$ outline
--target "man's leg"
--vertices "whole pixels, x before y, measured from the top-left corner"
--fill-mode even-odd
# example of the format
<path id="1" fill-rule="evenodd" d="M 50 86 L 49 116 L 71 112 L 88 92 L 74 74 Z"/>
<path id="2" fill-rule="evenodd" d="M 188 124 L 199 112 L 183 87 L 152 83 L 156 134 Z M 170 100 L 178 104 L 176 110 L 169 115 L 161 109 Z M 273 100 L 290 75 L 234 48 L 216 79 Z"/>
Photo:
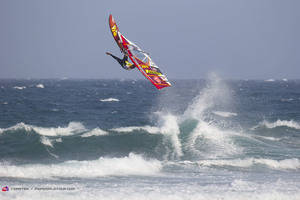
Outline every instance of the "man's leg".
<path id="1" fill-rule="evenodd" d="M 123 60 L 119 58 L 108 52 L 106 52 L 106 54 L 111 56 L 116 60 L 117 60 L 120 65 L 123 66 Z"/>

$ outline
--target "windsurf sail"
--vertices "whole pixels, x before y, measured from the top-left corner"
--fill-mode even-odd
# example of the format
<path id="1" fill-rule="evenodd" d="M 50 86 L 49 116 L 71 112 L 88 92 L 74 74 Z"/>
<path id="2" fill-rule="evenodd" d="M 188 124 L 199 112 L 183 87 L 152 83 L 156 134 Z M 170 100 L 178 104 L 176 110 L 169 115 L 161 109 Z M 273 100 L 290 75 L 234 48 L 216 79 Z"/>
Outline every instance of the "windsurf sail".
<path id="1" fill-rule="evenodd" d="M 115 22 L 115 21 L 111 14 L 109 17 L 109 23 L 112 34 L 120 49 L 122 53 L 128 55 L 128 56 L 132 62 L 145 77 L 158 89 L 162 89 L 162 88 L 171 86 L 170 82 L 168 80 L 164 74 L 161 71 L 157 65 L 153 62 L 148 53 L 147 53 L 135 44 L 127 39 L 123 34 L 121 34 Z"/>

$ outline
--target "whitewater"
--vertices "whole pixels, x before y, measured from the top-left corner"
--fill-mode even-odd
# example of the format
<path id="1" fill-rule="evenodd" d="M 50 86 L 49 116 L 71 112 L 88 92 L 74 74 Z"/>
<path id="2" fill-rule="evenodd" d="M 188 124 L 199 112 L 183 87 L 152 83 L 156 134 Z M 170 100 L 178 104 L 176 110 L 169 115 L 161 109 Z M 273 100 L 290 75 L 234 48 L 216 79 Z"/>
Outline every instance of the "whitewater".
<path id="1" fill-rule="evenodd" d="M 106 199 L 197 199 L 201 200 L 220 199 L 229 200 L 242 199 L 248 200 L 257 199 L 300 199 L 300 80 L 250 81 L 225 81 L 216 75 L 212 75 L 206 80 L 175 80 L 172 87 L 159 91 L 146 81 L 140 80 L 0 80 L 0 186 L 11 188 L 6 192 L 0 192 L 0 199 Z M 291 101 L 282 101 L 282 99 L 294 99 Z"/>

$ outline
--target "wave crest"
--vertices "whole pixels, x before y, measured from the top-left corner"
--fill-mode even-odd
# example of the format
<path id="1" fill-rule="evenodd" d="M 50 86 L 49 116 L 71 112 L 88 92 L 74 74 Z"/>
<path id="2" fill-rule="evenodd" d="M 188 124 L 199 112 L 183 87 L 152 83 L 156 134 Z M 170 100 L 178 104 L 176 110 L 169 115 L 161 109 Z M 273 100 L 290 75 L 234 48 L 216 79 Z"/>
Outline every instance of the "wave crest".
<path id="1" fill-rule="evenodd" d="M 146 125 L 148 126 L 134 126 L 124 127 L 109 129 L 112 131 L 123 133 L 133 132 L 134 131 L 138 130 L 142 130 L 147 132 L 151 134 L 156 134 L 160 132 L 160 129 L 158 127 L 150 126 Z"/>
<path id="2" fill-rule="evenodd" d="M 98 136 L 108 135 L 109 133 L 99 128 L 96 128 L 92 130 L 81 135 L 81 137 L 85 137 Z"/>
<path id="3" fill-rule="evenodd" d="M 270 168 L 280 170 L 291 169 L 295 170 L 296 169 L 300 169 L 300 163 L 299 159 L 295 158 L 289 159 L 280 160 L 276 160 L 260 158 L 247 158 L 249 159 L 244 159 L 224 160 L 206 160 L 198 161 L 197 164 L 201 166 L 228 166 L 245 168 L 260 164 L 260 165 L 264 165 Z"/>
<path id="4" fill-rule="evenodd" d="M 34 131 L 40 135 L 49 136 L 66 136 L 70 135 L 77 134 L 86 130 L 86 128 L 79 122 L 71 122 L 65 127 L 61 127 L 59 126 L 55 128 L 51 127 L 48 128 L 35 126 L 33 125 L 28 125 L 22 122 L 11 127 L 4 129 L 0 129 L 0 134 L 9 131 L 14 131 L 18 130 L 23 129 L 27 132 Z"/>
<path id="5" fill-rule="evenodd" d="M 279 120 L 281 119 L 278 120 L 274 122 L 272 122 L 264 121 L 260 123 L 260 126 L 265 126 L 267 128 L 271 129 L 279 127 L 285 127 L 283 126 L 295 129 L 300 129 L 300 125 L 299 123 L 292 120 Z"/>
<path id="6" fill-rule="evenodd" d="M 115 98 L 108 98 L 106 99 L 101 99 L 98 101 L 105 102 L 119 102 L 119 99 Z"/>
<path id="7" fill-rule="evenodd" d="M 41 164 L 36 164 L 20 165 L 18 166 L 2 164 L 0 166 L 0 177 L 6 177 L 29 178 L 44 178 L 67 177 L 74 177 L 87 178 L 109 176 L 121 176 L 134 175 L 149 176 L 157 174 L 161 170 L 162 166 L 161 162 L 157 160 L 148 160 L 144 159 L 141 155 L 130 153 L 128 156 L 119 158 L 110 158 L 102 157 L 97 160 L 85 161 L 68 161 L 58 164 L 47 165 Z"/>
<path id="8" fill-rule="evenodd" d="M 213 114 L 223 117 L 228 118 L 226 117 L 230 117 L 237 116 L 237 113 L 230 112 L 220 111 L 214 111 Z"/>

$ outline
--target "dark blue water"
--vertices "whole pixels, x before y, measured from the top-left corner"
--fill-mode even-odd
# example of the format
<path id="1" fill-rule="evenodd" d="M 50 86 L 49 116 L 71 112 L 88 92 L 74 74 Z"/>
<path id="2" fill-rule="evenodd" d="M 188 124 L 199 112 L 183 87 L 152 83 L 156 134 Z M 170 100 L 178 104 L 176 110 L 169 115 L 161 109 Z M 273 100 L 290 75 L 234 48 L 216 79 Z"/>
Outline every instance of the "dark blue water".
<path id="1" fill-rule="evenodd" d="M 224 81 L 215 76 L 207 80 L 172 80 L 172 87 L 158 91 L 148 81 L 140 80 L 0 80 L 0 185 L 10 187 L 12 191 L 0 193 L 0 199 L 66 199 L 70 198 L 77 199 L 184 199 L 300 199 L 300 80 L 256 81 Z M 56 187 L 72 187 L 69 191 L 55 190 Z M 30 188 L 26 190 L 16 190 L 17 187 Z M 43 187 L 44 191 L 32 189 L 36 187 Z"/>

